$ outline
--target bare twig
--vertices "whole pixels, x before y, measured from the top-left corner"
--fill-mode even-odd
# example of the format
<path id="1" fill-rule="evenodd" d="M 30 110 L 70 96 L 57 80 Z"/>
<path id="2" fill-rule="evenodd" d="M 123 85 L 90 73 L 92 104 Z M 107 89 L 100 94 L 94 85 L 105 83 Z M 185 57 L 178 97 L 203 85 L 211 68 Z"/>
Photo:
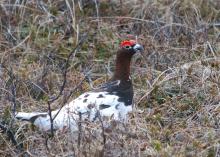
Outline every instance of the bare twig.
<path id="1" fill-rule="evenodd" d="M 126 16 L 99 16 L 99 19 L 126 19 L 131 20 L 138 21 L 146 23 L 159 24 L 157 23 L 165 25 L 167 23 L 164 21 L 158 21 L 158 20 L 156 21 L 150 20 L 139 18 L 132 17 Z M 170 26 L 177 26 L 184 27 L 189 29 L 194 30 L 193 28 L 188 26 L 185 24 L 180 23 L 176 23 L 172 22 L 174 23 L 170 24 Z M 97 17 L 89 17 L 89 19 L 97 19 Z"/>
<path id="2" fill-rule="evenodd" d="M 82 113 L 81 112 L 77 113 L 79 114 L 78 127 L 78 139 L 77 146 L 78 144 L 78 149 L 80 149 L 81 141 L 82 127 Z"/>
<path id="3" fill-rule="evenodd" d="M 11 51 L 15 50 L 23 44 L 29 39 L 30 35 L 30 33 L 26 38 L 17 45 L 14 47 L 6 51 L 5 51 L 3 56 L 4 56 L 6 56 L 4 55 Z M 4 57 L 2 57 L 1 63 L 2 62 L 3 62 Z"/>
<path id="4" fill-rule="evenodd" d="M 48 100 L 47 104 L 48 102 L 48 112 L 50 119 L 51 131 L 50 129 L 51 133 L 52 138 L 54 135 L 54 129 L 53 120 L 52 113 L 51 106 Z"/>
<path id="5" fill-rule="evenodd" d="M 54 128 L 53 121 L 56 117 L 60 111 L 62 109 L 63 105 L 62 106 L 55 116 L 53 118 L 52 116 L 51 103 L 58 99 L 62 94 L 66 84 L 67 78 L 66 79 L 67 75 L 68 67 L 71 56 L 78 51 L 78 50 L 84 42 L 85 41 L 87 36 L 85 35 L 87 34 L 84 34 L 79 42 L 74 49 L 70 52 L 68 56 L 64 67 L 63 78 L 63 82 L 58 95 L 54 98 L 50 100 L 47 102 L 48 106 L 48 113 L 50 117 L 51 129 L 51 134 L 53 138 L 54 132 Z"/>
<path id="6" fill-rule="evenodd" d="M 155 88 L 156 86 L 157 88 L 158 83 L 161 78 L 166 72 L 170 70 L 171 69 L 166 69 L 168 70 L 163 71 L 155 80 L 151 86 L 151 88 L 147 91 L 145 95 L 140 98 L 136 104 L 136 105 L 143 101 Z"/>
<path id="7" fill-rule="evenodd" d="M 97 111 L 97 116 L 101 124 L 102 134 L 103 140 L 103 144 L 105 147 L 106 139 L 105 130 L 102 118 L 100 113 L 98 109 Z"/>
<path id="8" fill-rule="evenodd" d="M 63 82 L 58 95 L 54 98 L 48 101 L 51 103 L 58 99 L 62 94 L 65 86 L 66 84 L 66 80 L 67 82 L 66 77 L 68 69 L 69 62 L 72 55 L 78 51 L 78 50 L 82 45 L 86 39 L 86 34 L 84 34 L 82 38 L 74 49 L 70 52 L 68 56 L 64 67 L 63 78 Z"/>
<path id="9" fill-rule="evenodd" d="M 16 110 L 16 83 L 14 82 L 17 82 L 17 77 L 14 75 L 13 70 L 12 68 L 8 69 L 4 64 L 2 64 L 2 68 L 4 68 L 7 72 L 8 76 L 10 77 L 11 83 L 10 90 L 11 88 L 11 97 L 10 101 L 12 102 L 12 111 L 13 115 L 15 114 Z"/>
<path id="10" fill-rule="evenodd" d="M 214 58 L 216 59 L 216 55 L 212 46 L 209 41 L 207 41 L 207 45 L 211 52 Z"/>
<path id="11" fill-rule="evenodd" d="M 23 148 L 22 143 L 20 144 L 18 144 L 17 140 L 15 138 L 13 131 L 9 128 L 1 123 L 0 124 L 0 130 L 2 130 L 4 134 L 5 132 L 7 136 L 12 143 L 12 144 L 16 146 L 16 148 L 20 151 L 22 151 L 22 146 Z"/>

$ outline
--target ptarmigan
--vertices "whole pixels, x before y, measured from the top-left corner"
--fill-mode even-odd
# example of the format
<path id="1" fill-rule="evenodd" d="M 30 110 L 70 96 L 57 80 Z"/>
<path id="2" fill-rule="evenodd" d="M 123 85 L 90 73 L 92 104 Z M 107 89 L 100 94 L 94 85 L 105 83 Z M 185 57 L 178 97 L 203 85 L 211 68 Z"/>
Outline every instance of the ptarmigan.
<path id="1" fill-rule="evenodd" d="M 58 130 L 65 128 L 69 128 L 73 131 L 78 129 L 77 120 L 79 120 L 79 115 L 81 115 L 82 120 L 87 119 L 92 122 L 98 119 L 98 115 L 103 116 L 110 116 L 117 120 L 122 120 L 126 119 L 127 113 L 132 111 L 133 91 L 132 82 L 130 76 L 130 65 L 132 56 L 137 52 L 143 51 L 143 47 L 139 44 L 132 40 L 128 40 L 122 42 L 118 51 L 117 50 L 116 64 L 115 71 L 113 76 L 108 82 L 103 85 L 97 90 L 92 91 L 84 93 L 74 100 L 69 103 L 65 105 L 60 109 L 54 110 L 51 114 L 53 118 L 53 129 Z M 51 130 L 51 123 L 49 114 L 46 112 L 42 113 L 36 112 L 27 113 L 23 112 L 18 112 L 15 118 L 31 122 L 42 130 L 47 131 Z"/>

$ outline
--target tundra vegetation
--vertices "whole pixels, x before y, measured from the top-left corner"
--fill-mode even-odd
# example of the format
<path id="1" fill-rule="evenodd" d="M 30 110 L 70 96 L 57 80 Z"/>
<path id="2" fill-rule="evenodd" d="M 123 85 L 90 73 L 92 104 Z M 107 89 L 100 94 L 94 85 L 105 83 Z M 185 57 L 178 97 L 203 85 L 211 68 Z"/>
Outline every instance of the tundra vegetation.
<path id="1" fill-rule="evenodd" d="M 220 156 L 220 72 L 220 2 L 216 0 L 122 0 L 59 0 L 55 1 L 45 0 L 1 0 L 0 5 L 0 156 L 110 156 L 122 156 L 126 157 L 141 156 L 185 156 L 189 157 L 202 156 L 215 157 Z M 134 110 L 130 115 L 126 124 L 113 121 L 109 121 L 111 127 L 105 129 L 101 120 L 95 123 L 85 122 L 79 122 L 79 131 L 73 135 L 66 130 L 55 132 L 44 133 L 27 123 L 15 121 L 14 116 L 16 111 L 46 111 L 59 108 L 63 103 L 67 102 L 107 81 L 111 77 L 114 67 L 115 53 L 120 42 L 125 39 L 136 39 L 145 47 L 144 53 L 134 56 L 131 69 L 134 88 Z"/>

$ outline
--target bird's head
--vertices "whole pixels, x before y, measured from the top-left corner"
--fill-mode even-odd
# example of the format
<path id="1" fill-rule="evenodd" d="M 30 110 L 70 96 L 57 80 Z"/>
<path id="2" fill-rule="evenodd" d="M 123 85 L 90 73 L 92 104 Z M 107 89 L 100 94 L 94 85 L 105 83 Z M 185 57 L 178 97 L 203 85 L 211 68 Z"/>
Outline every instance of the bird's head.
<path id="1" fill-rule="evenodd" d="M 142 52 L 144 51 L 143 46 L 142 46 L 139 44 L 134 40 L 124 40 L 126 41 L 122 41 L 120 45 L 120 47 L 124 54 L 125 53 L 130 54 L 131 56 L 137 52 Z"/>
<path id="2" fill-rule="evenodd" d="M 117 51 L 116 64 L 116 69 L 112 80 L 131 80 L 129 79 L 130 73 L 130 65 L 131 59 L 134 54 L 138 52 L 142 52 L 144 51 L 143 47 L 134 40 L 128 40 L 121 42 L 119 50 Z"/>

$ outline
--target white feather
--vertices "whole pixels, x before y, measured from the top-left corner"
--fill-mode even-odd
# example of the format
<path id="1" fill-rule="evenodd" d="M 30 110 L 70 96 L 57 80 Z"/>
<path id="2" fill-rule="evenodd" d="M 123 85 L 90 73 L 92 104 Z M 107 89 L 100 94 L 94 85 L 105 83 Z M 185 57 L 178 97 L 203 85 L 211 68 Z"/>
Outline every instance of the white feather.
<path id="1" fill-rule="evenodd" d="M 81 113 L 82 117 L 82 119 L 88 119 L 91 121 L 95 120 L 96 117 L 97 119 L 97 113 L 98 113 L 102 116 L 106 116 L 110 117 L 111 116 L 116 120 L 125 120 L 126 118 L 126 114 L 132 110 L 132 106 L 131 105 L 127 106 L 124 105 L 124 102 L 120 102 L 118 101 L 119 97 L 116 95 L 109 94 L 108 92 L 88 92 L 81 95 L 77 98 L 64 106 L 60 109 L 53 111 L 52 112 L 52 116 L 54 119 L 53 124 L 55 129 L 69 128 L 73 131 L 77 130 L 77 123 L 79 119 L 79 113 Z M 44 115 L 47 113 L 29 113 L 19 112 L 16 116 L 16 118 L 27 120 L 35 116 L 39 115 L 39 117 L 34 121 L 34 125 L 38 126 L 41 130 L 47 131 L 51 129 L 51 124 L 49 115 Z M 105 107 L 100 109 L 100 107 L 104 107 L 103 106 Z"/>

